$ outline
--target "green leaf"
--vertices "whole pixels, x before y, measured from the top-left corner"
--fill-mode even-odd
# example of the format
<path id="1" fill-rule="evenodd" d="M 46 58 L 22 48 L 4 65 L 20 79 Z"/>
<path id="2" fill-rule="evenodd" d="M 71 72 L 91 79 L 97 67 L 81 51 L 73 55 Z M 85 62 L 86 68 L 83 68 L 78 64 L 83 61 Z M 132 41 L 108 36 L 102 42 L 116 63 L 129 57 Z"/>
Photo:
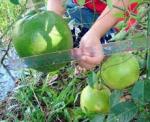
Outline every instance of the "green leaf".
<path id="1" fill-rule="evenodd" d="M 95 84 L 96 84 L 98 80 L 97 81 L 97 76 L 95 72 L 93 71 L 92 71 L 88 74 L 88 78 L 87 81 L 88 85 L 92 87 L 93 88 Z"/>
<path id="2" fill-rule="evenodd" d="M 125 39 L 125 37 L 126 37 L 128 33 L 124 30 L 124 28 L 112 38 L 111 41 L 115 41 L 113 40 L 119 41 Z"/>
<path id="3" fill-rule="evenodd" d="M 19 4 L 19 0 L 10 0 L 10 2 L 16 5 L 18 5 Z"/>
<path id="4" fill-rule="evenodd" d="M 132 118 L 133 120 L 133 118 L 136 114 L 138 110 L 137 109 L 136 105 L 132 102 L 123 102 L 121 103 L 116 105 L 112 108 L 109 116 L 108 117 L 107 121 L 110 122 L 129 122 Z"/>
<path id="5" fill-rule="evenodd" d="M 143 112 L 142 111 L 138 117 L 136 122 L 149 122 L 150 118 L 150 112 L 144 111 Z"/>
<path id="6" fill-rule="evenodd" d="M 75 85 L 74 87 L 75 83 L 79 80 L 73 79 L 68 85 L 66 88 L 61 91 L 57 97 L 58 98 L 54 100 L 55 103 L 59 103 L 61 101 L 65 101 L 66 104 L 68 104 L 74 101 L 75 97 L 75 87 L 74 89 Z"/>
<path id="7" fill-rule="evenodd" d="M 140 3 L 144 1 L 142 0 L 130 0 L 130 3 L 136 2 Z"/>
<path id="8" fill-rule="evenodd" d="M 73 110 L 72 108 L 72 112 L 73 116 L 71 116 L 75 119 L 73 119 L 74 121 L 72 122 L 79 122 L 79 119 L 83 118 L 85 115 L 80 107 L 75 107 Z"/>
<path id="9" fill-rule="evenodd" d="M 117 29 L 122 30 L 122 28 L 126 27 L 126 23 L 123 21 L 119 21 L 121 22 L 118 22 L 115 26 Z"/>
<path id="10" fill-rule="evenodd" d="M 139 63 L 140 69 L 141 70 L 145 70 L 146 64 L 146 60 L 140 55 L 135 55 Z M 143 55 L 145 54 L 140 53 Z"/>
<path id="11" fill-rule="evenodd" d="M 109 114 L 107 118 L 107 121 L 105 122 L 118 122 L 116 116 L 113 114 Z"/>
<path id="12" fill-rule="evenodd" d="M 83 6 L 84 5 L 86 1 L 84 0 L 78 0 L 78 4 L 81 6 Z"/>
<path id="13" fill-rule="evenodd" d="M 105 116 L 103 115 L 97 115 L 89 122 L 104 122 L 105 118 Z"/>
<path id="14" fill-rule="evenodd" d="M 113 91 L 110 97 L 110 103 L 111 107 L 112 107 L 119 103 L 120 99 L 120 98 L 123 94 L 123 92 L 118 90 L 114 90 L 116 91 Z"/>
<path id="15" fill-rule="evenodd" d="M 141 32 L 136 32 L 138 33 L 134 33 L 134 35 L 132 34 L 129 35 L 130 39 L 135 40 L 147 40 L 146 34 Z"/>
<path id="16" fill-rule="evenodd" d="M 145 79 L 144 84 L 144 101 L 146 102 L 150 102 L 150 89 L 149 91 L 150 87 L 150 79 Z"/>
<path id="17" fill-rule="evenodd" d="M 107 4 L 110 10 L 111 9 L 113 8 L 112 0 L 106 0 Z"/>
<path id="18" fill-rule="evenodd" d="M 72 119 L 68 110 L 69 109 L 64 109 L 64 115 L 68 122 L 69 121 Z"/>
<path id="19" fill-rule="evenodd" d="M 124 18 L 124 13 L 118 13 L 114 14 L 114 17 L 119 18 Z"/>
<path id="20" fill-rule="evenodd" d="M 136 83 L 133 88 L 132 91 L 132 93 L 131 93 L 134 101 L 138 103 L 144 103 L 144 81 L 140 81 L 136 82 Z"/>

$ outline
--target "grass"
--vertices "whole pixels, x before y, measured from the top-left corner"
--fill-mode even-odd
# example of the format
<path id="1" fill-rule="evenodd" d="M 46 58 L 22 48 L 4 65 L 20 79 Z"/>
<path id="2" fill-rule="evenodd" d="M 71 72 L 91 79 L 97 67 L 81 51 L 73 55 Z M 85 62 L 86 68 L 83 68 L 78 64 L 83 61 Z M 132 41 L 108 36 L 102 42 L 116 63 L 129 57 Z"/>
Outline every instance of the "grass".
<path id="1" fill-rule="evenodd" d="M 30 76 L 22 76 L 19 83 L 18 87 L 15 88 L 13 96 L 11 96 L 5 105 L 5 110 L 6 110 L 3 114 L 2 118 L 3 120 L 12 121 L 36 121 L 38 120 L 39 122 L 50 121 L 48 122 L 55 121 L 78 121 L 86 116 L 82 112 L 79 106 L 79 101 L 80 93 L 82 89 L 86 84 L 85 76 L 84 75 L 79 77 L 73 74 L 74 72 L 73 68 L 72 67 L 56 72 L 50 73 L 47 75 L 43 75 L 39 73 L 34 73 L 36 72 L 31 70 Z M 31 75 L 32 73 L 35 75 Z M 64 74 L 62 75 L 59 74 Z"/>
<path id="2" fill-rule="evenodd" d="M 0 17 L 1 15 L 0 20 L 0 32 L 2 33 L 6 30 L 7 30 L 8 25 L 10 25 L 14 20 L 15 22 L 16 16 L 20 13 L 21 9 L 21 7 L 20 6 L 16 6 L 9 2 L 11 1 L 7 0 L 0 0 L 0 4 L 1 2 L 0 7 Z"/>

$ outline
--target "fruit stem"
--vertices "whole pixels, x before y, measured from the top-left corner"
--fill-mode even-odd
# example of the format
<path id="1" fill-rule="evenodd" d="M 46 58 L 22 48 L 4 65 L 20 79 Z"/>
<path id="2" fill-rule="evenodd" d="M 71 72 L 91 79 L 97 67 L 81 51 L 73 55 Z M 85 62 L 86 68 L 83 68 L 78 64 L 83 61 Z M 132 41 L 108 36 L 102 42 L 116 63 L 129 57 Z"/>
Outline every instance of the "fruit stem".
<path id="1" fill-rule="evenodd" d="M 97 81 L 94 85 L 94 89 L 101 90 L 103 87 L 103 85 L 98 82 Z"/>

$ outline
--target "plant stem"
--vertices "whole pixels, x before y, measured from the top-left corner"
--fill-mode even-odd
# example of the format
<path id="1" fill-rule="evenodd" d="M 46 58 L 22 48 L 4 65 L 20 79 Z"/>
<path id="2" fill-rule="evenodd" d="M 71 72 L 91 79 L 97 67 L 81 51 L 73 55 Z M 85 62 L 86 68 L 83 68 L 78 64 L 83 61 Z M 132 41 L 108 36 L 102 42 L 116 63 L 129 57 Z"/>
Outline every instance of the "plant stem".
<path id="1" fill-rule="evenodd" d="M 147 79 L 150 79 L 150 49 L 148 49 L 147 54 L 147 68 L 146 66 L 147 70 Z M 148 19 L 147 32 L 147 38 L 150 39 L 150 10 L 148 13 Z M 146 45 L 149 46 L 149 43 Z"/>

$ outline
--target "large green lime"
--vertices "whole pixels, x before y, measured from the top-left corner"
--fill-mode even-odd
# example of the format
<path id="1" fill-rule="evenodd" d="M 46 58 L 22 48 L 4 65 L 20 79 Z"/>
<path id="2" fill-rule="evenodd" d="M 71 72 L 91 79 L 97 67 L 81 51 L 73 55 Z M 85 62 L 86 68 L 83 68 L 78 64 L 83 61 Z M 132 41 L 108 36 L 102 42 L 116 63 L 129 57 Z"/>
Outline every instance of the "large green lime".
<path id="1" fill-rule="evenodd" d="M 138 61 L 133 54 L 125 53 L 121 53 L 123 54 L 117 54 L 113 55 L 106 60 L 102 65 L 101 70 L 101 76 L 104 81 L 104 83 L 108 86 L 113 89 L 123 89 L 127 87 L 128 87 L 133 84 L 137 81 L 139 77 L 140 69 Z"/>
<path id="2" fill-rule="evenodd" d="M 91 86 L 87 86 L 82 90 L 80 98 L 80 105 L 82 110 L 86 113 L 108 113 L 110 108 L 109 97 L 110 97 L 110 93 L 109 89 L 103 86 L 103 88 L 99 89 L 89 87 Z"/>
<path id="3" fill-rule="evenodd" d="M 13 28 L 13 34 L 12 32 L 13 42 L 15 48 L 20 57 L 26 57 L 30 56 L 44 54 L 59 51 L 68 49 L 72 48 L 73 42 L 72 35 L 70 30 L 67 24 L 64 19 L 53 12 L 51 11 L 44 11 L 40 12 L 26 16 L 18 21 L 16 23 Z M 45 72 L 52 71 L 58 69 L 65 65 L 61 64 L 57 65 L 56 64 L 54 65 L 42 66 L 36 67 L 29 65 L 33 68 L 37 70 Z M 33 62 L 33 64 L 35 63 L 37 62 Z"/>

